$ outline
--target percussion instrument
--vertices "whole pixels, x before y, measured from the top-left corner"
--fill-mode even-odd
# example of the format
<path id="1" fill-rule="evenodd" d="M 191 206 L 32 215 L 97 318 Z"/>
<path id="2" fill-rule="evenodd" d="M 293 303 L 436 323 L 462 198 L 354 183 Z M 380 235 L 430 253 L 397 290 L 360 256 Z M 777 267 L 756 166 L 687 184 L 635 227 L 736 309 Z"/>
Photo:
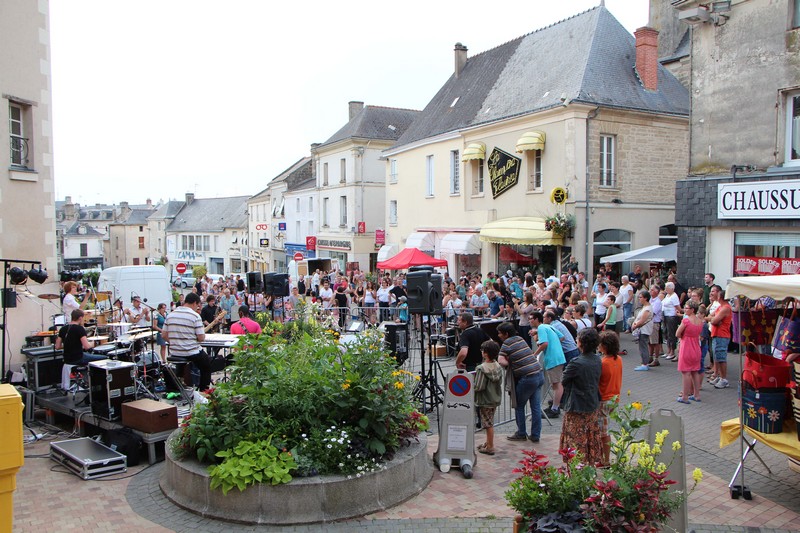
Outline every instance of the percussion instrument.
<path id="1" fill-rule="evenodd" d="M 107 343 L 110 337 L 106 336 L 94 336 L 92 337 L 87 337 L 87 340 L 93 342 L 97 345 L 102 345 Z"/>
<path id="2" fill-rule="evenodd" d="M 57 300 L 61 298 L 58 294 L 46 293 L 47 294 L 42 294 L 38 295 L 38 298 L 42 299 L 51 300 Z"/>
<path id="3" fill-rule="evenodd" d="M 40 337 L 46 337 L 57 336 L 59 332 L 53 331 L 41 331 L 31 336 Z"/>
<path id="4" fill-rule="evenodd" d="M 147 339 L 145 340 L 150 340 L 155 338 L 157 332 L 149 331 L 144 331 L 139 333 L 135 333 L 129 332 L 130 338 L 132 341 Z"/>
<path id="5" fill-rule="evenodd" d="M 119 327 L 122 326 L 128 326 L 132 325 L 126 322 L 112 322 L 107 324 L 109 326 Z"/>
<path id="6" fill-rule="evenodd" d="M 109 357 L 109 353 L 118 349 L 117 345 L 113 343 L 108 344 L 104 344 L 99 346 L 95 346 L 92 350 L 92 353 Z"/>
<path id="7" fill-rule="evenodd" d="M 111 298 L 111 291 L 96 291 L 95 294 L 96 301 L 103 301 L 110 300 Z"/>

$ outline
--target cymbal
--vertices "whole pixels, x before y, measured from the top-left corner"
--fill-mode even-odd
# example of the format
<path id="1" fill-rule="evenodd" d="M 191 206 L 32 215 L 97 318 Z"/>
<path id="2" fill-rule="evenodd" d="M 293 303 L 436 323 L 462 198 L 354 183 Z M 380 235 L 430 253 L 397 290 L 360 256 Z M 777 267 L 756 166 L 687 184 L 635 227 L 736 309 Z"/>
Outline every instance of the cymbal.
<path id="1" fill-rule="evenodd" d="M 132 325 L 126 322 L 111 322 L 113 323 L 108 323 L 107 326 L 129 326 Z"/>
<path id="2" fill-rule="evenodd" d="M 42 299 L 51 300 L 55 300 L 60 298 L 61 297 L 57 294 L 47 293 L 49 294 L 42 294 L 38 295 L 38 298 Z"/>
<path id="3" fill-rule="evenodd" d="M 131 339 L 134 340 L 139 340 L 143 339 L 152 338 L 156 336 L 155 332 L 142 332 L 144 333 L 139 333 L 131 335 Z"/>

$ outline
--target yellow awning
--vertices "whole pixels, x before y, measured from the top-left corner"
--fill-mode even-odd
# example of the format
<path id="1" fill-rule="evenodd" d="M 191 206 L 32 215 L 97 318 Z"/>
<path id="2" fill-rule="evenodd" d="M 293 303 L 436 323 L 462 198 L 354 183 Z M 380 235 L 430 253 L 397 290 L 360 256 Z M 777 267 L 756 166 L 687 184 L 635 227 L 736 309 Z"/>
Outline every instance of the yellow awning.
<path id="1" fill-rule="evenodd" d="M 550 231 L 545 230 L 545 219 L 535 217 L 513 217 L 490 222 L 481 227 L 480 236 L 481 241 L 499 244 L 546 245 L 563 245 L 563 239 L 555 235 Z"/>
<path id="2" fill-rule="evenodd" d="M 462 157 L 462 162 L 473 160 L 485 160 L 485 153 L 486 149 L 484 144 L 479 142 L 471 143 L 466 148 Z"/>
<path id="3" fill-rule="evenodd" d="M 545 145 L 545 133 L 538 131 L 531 131 L 523 134 L 523 136 L 517 141 L 516 148 L 516 152 L 519 153 L 530 150 L 543 150 Z"/>

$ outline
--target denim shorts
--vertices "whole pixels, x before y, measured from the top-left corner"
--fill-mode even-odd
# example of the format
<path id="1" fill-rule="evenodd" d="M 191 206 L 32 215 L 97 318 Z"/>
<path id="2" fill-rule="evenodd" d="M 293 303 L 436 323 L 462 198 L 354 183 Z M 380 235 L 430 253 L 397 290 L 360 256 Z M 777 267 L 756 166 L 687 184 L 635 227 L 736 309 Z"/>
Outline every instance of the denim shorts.
<path id="1" fill-rule="evenodd" d="M 728 346 L 730 342 L 730 338 L 724 337 L 712 337 L 712 347 L 714 358 L 714 363 L 727 363 L 727 352 Z"/>

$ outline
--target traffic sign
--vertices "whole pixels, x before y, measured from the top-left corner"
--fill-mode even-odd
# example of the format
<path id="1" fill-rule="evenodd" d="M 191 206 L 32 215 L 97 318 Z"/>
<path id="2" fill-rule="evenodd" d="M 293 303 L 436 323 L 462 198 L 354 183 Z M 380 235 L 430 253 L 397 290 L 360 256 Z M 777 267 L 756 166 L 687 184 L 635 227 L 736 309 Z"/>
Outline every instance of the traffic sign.
<path id="1" fill-rule="evenodd" d="M 300 262 L 298 261 L 302 261 L 304 259 L 304 255 L 300 252 L 296 252 L 293 257 L 294 260 Z"/>
<path id="2" fill-rule="evenodd" d="M 460 397 L 468 394 L 471 388 L 470 382 L 468 378 L 462 375 L 456 375 L 450 380 L 449 387 L 450 392 L 455 396 Z"/>
<path id="3" fill-rule="evenodd" d="M 180 263 L 176 264 L 175 269 L 178 274 L 183 275 L 187 270 L 187 265 L 184 263 Z"/>

